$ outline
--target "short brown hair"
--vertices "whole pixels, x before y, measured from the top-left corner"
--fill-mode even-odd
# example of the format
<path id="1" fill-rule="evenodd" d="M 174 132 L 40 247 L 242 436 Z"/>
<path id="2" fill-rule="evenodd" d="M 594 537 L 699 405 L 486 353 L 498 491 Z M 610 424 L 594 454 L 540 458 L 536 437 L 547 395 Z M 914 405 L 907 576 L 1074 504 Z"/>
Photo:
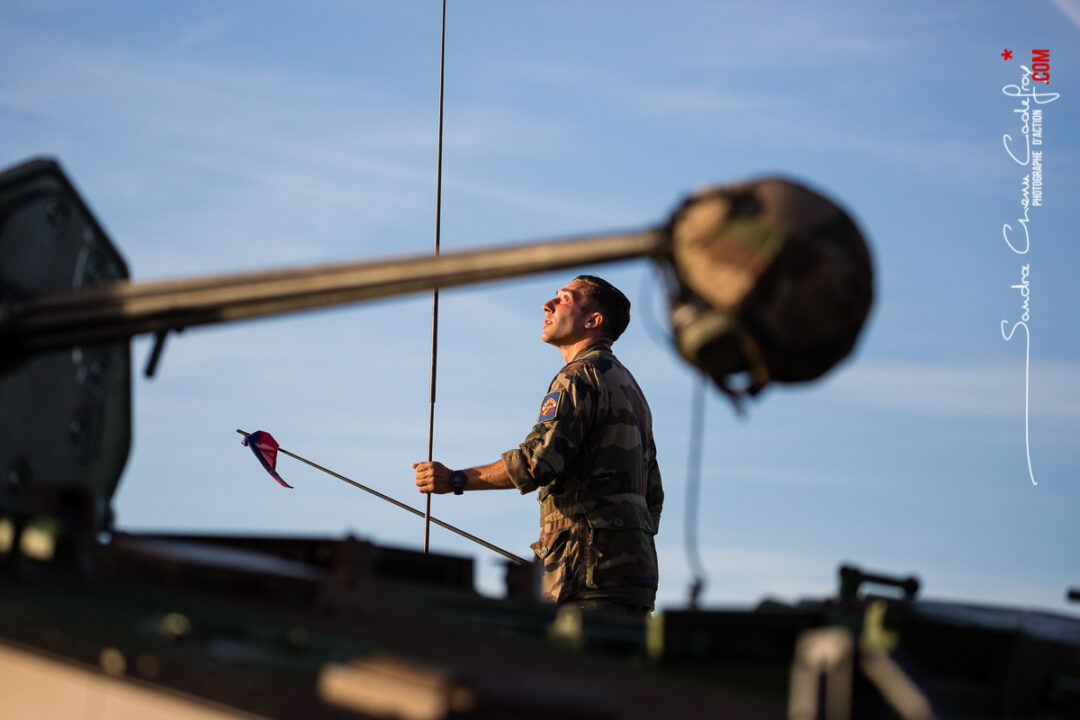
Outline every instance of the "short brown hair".
<path id="1" fill-rule="evenodd" d="M 605 336 L 613 342 L 619 338 L 629 324 L 631 303 L 622 292 L 605 280 L 599 277 L 590 275 L 579 275 L 573 280 L 582 283 L 587 306 L 592 310 L 600 312 L 603 318 L 601 328 Z"/>

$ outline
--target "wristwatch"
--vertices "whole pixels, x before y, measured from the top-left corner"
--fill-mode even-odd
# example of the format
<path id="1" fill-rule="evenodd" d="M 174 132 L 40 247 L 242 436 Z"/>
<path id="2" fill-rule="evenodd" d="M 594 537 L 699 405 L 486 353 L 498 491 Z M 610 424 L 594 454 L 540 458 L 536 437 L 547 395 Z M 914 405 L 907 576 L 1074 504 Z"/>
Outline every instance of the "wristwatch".
<path id="1" fill-rule="evenodd" d="M 459 470 L 451 471 L 449 481 L 455 495 L 462 495 L 467 479 L 465 473 Z"/>

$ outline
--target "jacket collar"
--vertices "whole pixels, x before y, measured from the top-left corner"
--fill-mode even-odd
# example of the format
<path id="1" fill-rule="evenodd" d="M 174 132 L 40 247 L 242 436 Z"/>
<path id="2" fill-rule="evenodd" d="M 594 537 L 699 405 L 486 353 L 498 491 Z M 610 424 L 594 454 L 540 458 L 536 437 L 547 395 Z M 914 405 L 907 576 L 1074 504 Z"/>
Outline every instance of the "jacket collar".
<path id="1" fill-rule="evenodd" d="M 611 346 L 611 341 L 604 339 L 600 339 L 591 343 L 581 350 L 571 361 L 572 362 L 579 360 L 591 355 L 595 355 L 603 352 L 612 353 Z"/>

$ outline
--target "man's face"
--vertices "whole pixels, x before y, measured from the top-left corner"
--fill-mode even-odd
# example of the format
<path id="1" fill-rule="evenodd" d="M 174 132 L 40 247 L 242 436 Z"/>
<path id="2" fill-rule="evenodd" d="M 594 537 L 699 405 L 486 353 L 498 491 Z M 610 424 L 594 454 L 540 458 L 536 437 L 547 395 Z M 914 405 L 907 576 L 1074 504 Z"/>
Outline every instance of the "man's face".
<path id="1" fill-rule="evenodd" d="M 595 311 L 586 311 L 586 298 L 580 281 L 572 281 L 557 292 L 555 297 L 544 303 L 544 323 L 541 337 L 544 342 L 558 346 L 573 344 L 581 339 L 587 328 L 595 326 L 597 317 Z"/>

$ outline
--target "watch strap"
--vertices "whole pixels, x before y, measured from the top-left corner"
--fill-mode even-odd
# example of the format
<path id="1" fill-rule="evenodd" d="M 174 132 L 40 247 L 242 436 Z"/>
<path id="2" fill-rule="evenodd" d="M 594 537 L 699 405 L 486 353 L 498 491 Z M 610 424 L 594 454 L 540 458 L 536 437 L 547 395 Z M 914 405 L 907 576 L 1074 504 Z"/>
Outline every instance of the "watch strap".
<path id="1" fill-rule="evenodd" d="M 467 479 L 465 473 L 459 470 L 454 470 L 450 476 L 450 482 L 454 495 L 462 495 Z"/>

